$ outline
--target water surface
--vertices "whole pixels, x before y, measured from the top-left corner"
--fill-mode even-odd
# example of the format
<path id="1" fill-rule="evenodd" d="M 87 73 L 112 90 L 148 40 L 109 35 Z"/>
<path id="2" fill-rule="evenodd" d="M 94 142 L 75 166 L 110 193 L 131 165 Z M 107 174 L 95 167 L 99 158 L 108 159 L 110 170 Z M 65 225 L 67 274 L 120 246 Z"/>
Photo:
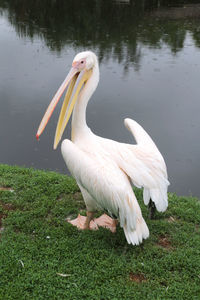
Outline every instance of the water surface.
<path id="1" fill-rule="evenodd" d="M 199 138 L 200 126 L 199 112 L 200 108 L 200 24 L 200 0 L 187 5 L 182 1 L 78 1 L 0 1 L 0 59 L 1 63 L 0 82 L 0 137 L 1 141 L 0 154 L 0 162 L 10 164 L 67 172 L 60 150 L 53 151 L 52 147 L 56 125 L 60 107 L 58 107 L 41 138 L 39 144 L 35 138 L 35 133 L 45 110 L 55 92 L 68 72 L 75 53 L 88 49 L 92 50 L 98 55 L 100 63 L 100 83 L 88 106 L 87 113 L 88 125 L 96 134 L 119 141 L 131 143 L 133 139 L 129 132 L 124 128 L 123 119 L 128 116 L 140 123 L 154 139 L 166 161 L 171 184 L 170 190 L 179 194 L 200 196 L 199 180 L 200 174 L 200 162 L 199 158 L 200 146 Z M 70 138 L 70 125 L 64 135 Z"/>

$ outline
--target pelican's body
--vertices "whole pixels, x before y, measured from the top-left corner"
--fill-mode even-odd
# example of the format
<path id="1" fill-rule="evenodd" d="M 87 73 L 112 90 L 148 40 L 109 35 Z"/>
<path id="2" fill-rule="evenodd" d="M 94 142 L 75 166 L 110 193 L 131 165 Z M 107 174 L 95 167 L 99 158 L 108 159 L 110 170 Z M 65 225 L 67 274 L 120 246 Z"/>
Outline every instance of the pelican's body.
<path id="1" fill-rule="evenodd" d="M 88 127 L 86 123 L 86 107 L 89 100 L 98 84 L 99 78 L 99 70 L 97 58 L 94 53 L 87 51 L 78 54 L 75 58 L 72 65 L 78 72 L 92 70 L 77 94 L 76 103 L 73 98 L 75 92 L 71 93 L 67 102 L 75 103 L 72 119 L 72 131 L 71 140 L 63 140 L 61 148 L 62 154 L 69 170 L 76 180 L 82 193 L 88 211 L 85 228 L 89 227 L 90 222 L 93 217 L 93 213 L 98 209 L 102 209 L 108 211 L 110 215 L 118 218 L 120 225 L 123 229 L 128 243 L 138 244 L 149 236 L 149 230 L 142 216 L 141 211 L 131 185 L 144 188 L 143 195 L 145 204 L 148 204 L 151 198 L 155 205 L 158 211 L 165 211 L 168 205 L 167 196 L 167 187 L 169 183 L 167 177 L 167 172 L 164 160 L 156 146 L 150 137 L 138 123 L 130 119 L 125 119 L 125 125 L 133 135 L 137 143 L 136 145 L 126 144 L 103 138 L 95 135 Z M 69 111 L 74 108 L 67 108 L 68 112 L 66 112 L 66 103 L 63 103 L 63 107 L 56 132 L 54 147 L 56 147 L 62 135 L 65 126 L 63 122 L 67 123 L 69 116 Z M 45 120 L 37 134 L 40 135 L 47 122 Z M 47 109 L 47 116 L 43 118 L 49 119 L 49 114 Z"/>

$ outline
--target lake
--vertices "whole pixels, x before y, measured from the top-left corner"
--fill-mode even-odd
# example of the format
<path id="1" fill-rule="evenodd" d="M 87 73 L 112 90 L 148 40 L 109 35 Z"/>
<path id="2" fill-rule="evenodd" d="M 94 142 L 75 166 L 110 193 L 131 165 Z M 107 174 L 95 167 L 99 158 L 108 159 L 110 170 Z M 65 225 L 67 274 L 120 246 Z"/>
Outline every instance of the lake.
<path id="1" fill-rule="evenodd" d="M 53 141 L 61 103 L 54 113 L 39 142 L 35 138 L 36 131 L 47 106 L 68 72 L 75 54 L 84 50 L 92 50 L 98 55 L 100 64 L 100 83 L 88 106 L 87 113 L 88 126 L 98 135 L 123 142 L 132 143 L 133 138 L 124 126 L 123 119 L 129 117 L 140 123 L 151 136 L 164 156 L 167 165 L 171 191 L 183 195 L 200 196 L 200 158 L 200 142 L 199 138 L 200 124 L 200 1 L 194 1 L 189 5 L 182 1 L 144 1 L 78 0 L 8 1 L 0 0 L 0 126 L 0 163 L 53 170 L 64 173 L 68 173 L 59 149 L 53 151 Z M 65 132 L 65 137 L 70 138 L 70 125 Z"/>

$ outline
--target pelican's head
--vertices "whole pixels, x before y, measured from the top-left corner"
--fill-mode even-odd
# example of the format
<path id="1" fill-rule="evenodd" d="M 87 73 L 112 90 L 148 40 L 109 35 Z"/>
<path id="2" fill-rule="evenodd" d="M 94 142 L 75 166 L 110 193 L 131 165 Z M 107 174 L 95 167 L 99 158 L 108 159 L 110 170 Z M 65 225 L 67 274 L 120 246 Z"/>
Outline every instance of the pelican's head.
<path id="1" fill-rule="evenodd" d="M 73 63 L 72 61 L 72 66 L 77 66 L 81 70 L 85 68 L 87 70 L 89 70 L 93 68 L 97 63 L 97 58 L 95 54 L 93 52 L 89 51 L 85 51 L 77 54 L 74 58 Z"/>
<path id="2" fill-rule="evenodd" d="M 45 128 L 58 102 L 67 87 L 67 90 L 62 107 L 59 118 L 56 131 L 54 142 L 54 149 L 56 149 L 59 142 L 70 117 L 79 94 L 83 86 L 85 85 L 92 75 L 93 69 L 97 64 L 97 57 L 93 52 L 89 51 L 85 51 L 77 54 L 74 59 L 72 63 L 72 67 L 64 81 L 56 93 L 49 105 L 44 115 L 37 132 L 36 136 L 37 140 Z"/>

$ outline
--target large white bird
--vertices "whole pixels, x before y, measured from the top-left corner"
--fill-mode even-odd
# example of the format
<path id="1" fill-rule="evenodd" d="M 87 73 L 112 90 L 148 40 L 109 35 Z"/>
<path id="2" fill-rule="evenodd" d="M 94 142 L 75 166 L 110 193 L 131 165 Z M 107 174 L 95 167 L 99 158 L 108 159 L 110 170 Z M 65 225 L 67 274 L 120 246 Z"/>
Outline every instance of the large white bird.
<path id="1" fill-rule="evenodd" d="M 73 110 L 71 140 L 65 139 L 62 143 L 61 149 L 63 157 L 69 170 L 76 180 L 81 191 L 87 208 L 87 217 L 81 216 L 70 222 L 80 228 L 93 228 L 96 224 L 100 226 L 113 226 L 114 232 L 116 222 L 109 217 L 105 215 L 93 221 L 94 213 L 99 209 L 105 210 L 112 216 L 118 219 L 120 225 L 123 229 L 128 243 L 136 246 L 149 236 L 149 230 L 142 216 L 141 211 L 133 190 L 132 185 L 140 188 L 143 187 L 143 196 L 144 202 L 147 206 L 151 198 L 159 212 L 165 211 L 168 205 L 167 188 L 169 184 L 167 176 L 166 166 L 163 158 L 155 144 L 151 138 L 146 132 L 136 121 L 129 119 L 124 119 L 124 124 L 134 137 L 137 144 L 126 144 L 103 138 L 95 135 L 88 127 L 86 121 L 86 107 L 89 100 L 98 85 L 99 77 L 99 69 L 97 57 L 92 51 L 85 51 L 76 55 L 73 61 L 71 70 L 61 86 L 52 100 L 41 122 L 36 136 L 39 138 L 47 123 L 56 105 L 68 85 L 68 87 L 59 118 L 56 131 L 54 143 L 54 149 L 56 148 L 61 138 L 68 121 Z"/>

